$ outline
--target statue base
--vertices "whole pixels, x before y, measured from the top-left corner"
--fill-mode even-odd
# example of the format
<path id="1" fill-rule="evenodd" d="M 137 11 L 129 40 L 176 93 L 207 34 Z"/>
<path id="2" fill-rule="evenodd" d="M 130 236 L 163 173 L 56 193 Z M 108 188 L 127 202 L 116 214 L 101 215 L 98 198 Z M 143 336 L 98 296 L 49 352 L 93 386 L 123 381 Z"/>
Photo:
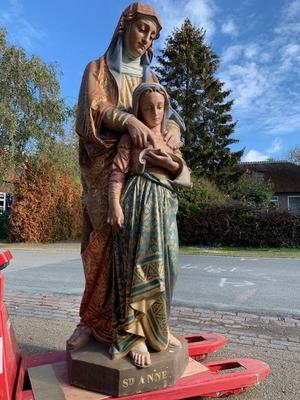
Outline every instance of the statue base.
<path id="1" fill-rule="evenodd" d="M 116 360 L 112 360 L 109 354 L 109 346 L 95 341 L 91 341 L 84 347 L 78 350 L 67 352 L 69 380 L 71 384 L 85 389 L 115 396 L 122 396 L 145 392 L 159 389 L 173 385 L 182 375 L 189 361 L 187 340 L 178 336 L 183 348 L 170 347 L 166 350 L 161 352 L 151 352 L 151 365 L 146 368 L 138 368 L 131 363 L 129 356 Z"/>

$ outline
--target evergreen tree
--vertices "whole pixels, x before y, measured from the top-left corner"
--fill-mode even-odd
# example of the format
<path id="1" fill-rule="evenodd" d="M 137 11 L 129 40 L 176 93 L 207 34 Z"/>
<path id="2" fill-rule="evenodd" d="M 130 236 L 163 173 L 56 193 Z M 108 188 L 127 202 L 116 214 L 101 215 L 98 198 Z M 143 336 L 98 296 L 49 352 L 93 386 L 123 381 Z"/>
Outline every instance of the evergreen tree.
<path id="1" fill-rule="evenodd" d="M 176 28 L 166 41 L 165 46 L 158 57 L 158 64 L 156 71 L 161 82 L 169 92 L 172 106 L 178 111 L 185 121 L 186 127 L 183 137 L 184 144 L 183 153 L 188 164 L 195 174 L 212 179 L 220 186 L 227 186 L 227 182 L 235 180 L 242 173 L 234 168 L 243 154 L 243 150 L 235 152 L 231 151 L 229 146 L 239 141 L 231 137 L 235 127 L 230 111 L 233 104 L 233 100 L 226 100 L 230 92 L 223 89 L 223 83 L 214 76 L 219 66 L 219 58 L 205 42 L 205 30 L 197 29 L 191 24 L 190 20 L 186 19 L 180 29 Z"/>

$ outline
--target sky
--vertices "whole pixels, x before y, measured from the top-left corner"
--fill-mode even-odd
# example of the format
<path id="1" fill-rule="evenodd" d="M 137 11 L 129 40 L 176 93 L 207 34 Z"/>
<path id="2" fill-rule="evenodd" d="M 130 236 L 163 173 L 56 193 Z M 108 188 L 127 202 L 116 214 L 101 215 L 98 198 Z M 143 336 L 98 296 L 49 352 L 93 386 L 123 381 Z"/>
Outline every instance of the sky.
<path id="1" fill-rule="evenodd" d="M 206 42 L 220 58 L 221 62 L 216 76 L 224 83 L 224 88 L 231 90 L 231 98 L 235 101 L 231 112 L 237 124 L 234 136 L 239 142 L 231 147 L 235 150 L 244 149 L 243 161 L 263 161 L 269 159 L 282 160 L 287 158 L 289 150 L 296 146 L 300 146 L 300 0 L 153 0 L 147 2 L 155 7 L 161 17 L 163 28 L 160 39 L 155 45 L 155 52 L 162 48 L 168 35 L 188 17 L 197 28 L 204 28 L 206 32 Z M 103 54 L 107 48 L 120 15 L 130 2 L 122 0 L 76 0 L 53 0 L 49 1 L 33 0 L 0 0 L 0 25 L 7 29 L 9 42 L 24 47 L 29 55 L 36 54 L 47 62 L 55 62 L 61 74 L 59 78 L 63 97 L 71 105 L 76 104 L 82 73 L 87 63 Z"/>

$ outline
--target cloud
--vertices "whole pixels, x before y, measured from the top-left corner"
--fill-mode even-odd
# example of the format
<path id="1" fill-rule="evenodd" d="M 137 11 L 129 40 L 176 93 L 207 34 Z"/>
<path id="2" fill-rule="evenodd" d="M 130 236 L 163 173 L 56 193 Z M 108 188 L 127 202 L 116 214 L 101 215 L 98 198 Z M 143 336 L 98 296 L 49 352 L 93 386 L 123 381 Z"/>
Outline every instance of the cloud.
<path id="1" fill-rule="evenodd" d="M 261 50 L 258 44 L 254 43 L 250 43 L 246 45 L 237 44 L 239 45 L 233 45 L 226 48 L 221 57 L 221 60 L 223 64 L 228 63 L 239 62 L 241 58 L 244 59 L 251 60 L 256 59 L 258 55 L 260 55 Z"/>
<path id="2" fill-rule="evenodd" d="M 278 153 L 278 152 L 282 150 L 282 139 L 280 138 L 275 138 L 272 142 L 272 143 L 270 147 L 267 151 L 267 152 L 269 155 Z"/>
<path id="3" fill-rule="evenodd" d="M 300 32 L 300 1 L 298 0 L 294 0 L 286 3 L 286 4 L 282 11 L 282 16 L 281 20 L 279 24 L 275 29 L 275 33 L 283 35 L 296 34 Z"/>
<path id="4" fill-rule="evenodd" d="M 227 63 L 232 62 L 238 60 L 243 51 L 243 46 L 241 45 L 234 45 L 229 47 L 224 51 L 224 52 L 221 58 L 222 63 Z"/>
<path id="5" fill-rule="evenodd" d="M 289 2 L 283 12 L 283 16 L 285 21 L 293 20 L 298 17 L 299 17 L 300 13 L 300 1 L 298 0 L 292 0 L 294 1 L 289 1 Z"/>
<path id="6" fill-rule="evenodd" d="M 265 155 L 256 150 L 250 150 L 242 159 L 243 162 L 249 162 L 260 161 L 264 161 L 268 160 L 269 156 L 265 154 Z"/>
<path id="7" fill-rule="evenodd" d="M 194 25 L 198 28 L 203 28 L 206 32 L 206 39 L 210 41 L 216 30 L 214 18 L 218 10 L 217 6 L 213 0 L 186 0 L 188 1 L 180 0 L 163 0 L 165 1 L 157 0 L 152 1 L 161 18 L 163 27 L 163 28 L 159 42 L 160 46 L 176 27 L 180 27 L 183 23 L 185 18 L 189 18 Z"/>
<path id="8" fill-rule="evenodd" d="M 256 103 L 257 99 L 263 96 L 268 86 L 268 80 L 266 75 L 256 62 L 245 61 L 243 64 L 233 64 L 228 66 L 225 71 L 221 72 L 220 75 L 221 80 L 225 83 L 225 87 L 233 90 L 233 96 L 235 100 L 235 107 L 243 110 L 256 107 Z"/>
<path id="9" fill-rule="evenodd" d="M 260 50 L 259 46 L 255 43 L 250 43 L 249 45 L 245 46 L 244 51 L 245 58 L 250 59 L 256 58 L 260 51 Z"/>
<path id="10" fill-rule="evenodd" d="M 8 30 L 12 39 L 17 42 L 23 47 L 28 50 L 31 50 L 34 46 L 34 42 L 43 40 L 46 36 L 44 32 L 36 28 L 28 21 L 23 17 L 22 7 L 18 0 L 9 0 L 9 8 L 6 10 L 0 8 L 0 25 L 4 25 Z"/>
<path id="11" fill-rule="evenodd" d="M 251 29 L 252 37 L 247 27 L 247 35 L 239 33 L 235 23 L 236 15 L 232 18 L 226 15 L 221 29 L 217 32 L 216 26 L 224 11 L 219 2 L 212 0 L 163 0 L 153 0 L 154 5 L 162 19 L 163 27 L 162 36 L 158 46 L 162 48 L 164 40 L 176 27 L 180 27 L 187 16 L 195 26 L 204 28 L 207 32 L 206 39 L 210 42 L 215 35 L 238 35 L 239 41 L 235 40 L 235 44 L 226 48 L 221 55 L 221 66 L 218 72 L 218 76 L 225 84 L 224 89 L 232 91 L 231 95 L 234 100 L 233 115 L 239 122 L 236 128 L 249 133 L 255 125 L 258 134 L 285 135 L 292 133 L 299 129 L 300 123 L 299 111 L 300 107 L 300 82 L 298 78 L 300 73 L 300 9 L 300 0 L 290 0 L 282 3 L 275 25 L 269 29 L 264 29 L 263 35 L 257 28 L 257 24 Z M 250 19 L 257 20 L 257 15 L 253 14 Z"/>
<path id="12" fill-rule="evenodd" d="M 219 74 L 220 79 L 225 83 L 225 88 L 231 90 L 234 101 L 233 114 L 239 121 L 238 128 L 245 132 L 251 132 L 254 125 L 258 132 L 273 135 L 284 135 L 294 133 L 300 129 L 300 95 L 300 82 L 298 78 L 300 73 L 300 39 L 299 34 L 295 34 L 295 24 L 299 23 L 300 15 L 300 0 L 285 2 L 285 7 L 282 7 L 277 26 L 263 35 L 255 34 L 251 38 L 251 42 L 242 41 L 226 48 L 221 56 L 221 66 Z M 259 154 L 263 157 L 267 154 Z"/>
<path id="13" fill-rule="evenodd" d="M 233 37 L 237 37 L 238 35 L 238 31 L 236 26 L 233 20 L 231 19 L 230 19 L 221 26 L 221 31 L 224 33 L 229 35 Z"/>
<path id="14" fill-rule="evenodd" d="M 281 138 L 276 137 L 272 142 L 270 146 L 267 150 L 265 154 L 261 153 L 261 152 L 254 149 L 249 150 L 247 154 L 242 158 L 242 161 L 247 162 L 261 161 L 265 161 L 269 159 L 274 155 L 282 150 L 283 146 L 282 147 L 283 143 Z"/>

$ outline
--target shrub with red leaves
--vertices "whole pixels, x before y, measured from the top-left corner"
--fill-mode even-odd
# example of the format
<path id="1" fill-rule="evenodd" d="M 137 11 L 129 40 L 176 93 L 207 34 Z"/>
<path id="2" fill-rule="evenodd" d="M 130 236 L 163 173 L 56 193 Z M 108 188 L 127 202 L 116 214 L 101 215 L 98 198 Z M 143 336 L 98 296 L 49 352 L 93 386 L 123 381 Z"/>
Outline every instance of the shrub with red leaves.
<path id="1" fill-rule="evenodd" d="M 9 232 L 10 240 L 16 242 L 45 242 L 78 238 L 81 232 L 82 210 L 82 196 L 81 185 L 62 173 L 51 160 L 43 159 L 33 159 L 27 162 L 20 179 L 15 183 L 14 200 L 9 223 Z"/>

